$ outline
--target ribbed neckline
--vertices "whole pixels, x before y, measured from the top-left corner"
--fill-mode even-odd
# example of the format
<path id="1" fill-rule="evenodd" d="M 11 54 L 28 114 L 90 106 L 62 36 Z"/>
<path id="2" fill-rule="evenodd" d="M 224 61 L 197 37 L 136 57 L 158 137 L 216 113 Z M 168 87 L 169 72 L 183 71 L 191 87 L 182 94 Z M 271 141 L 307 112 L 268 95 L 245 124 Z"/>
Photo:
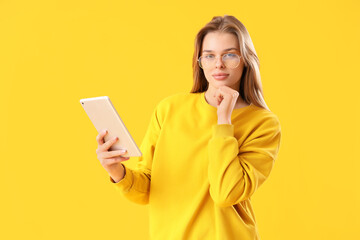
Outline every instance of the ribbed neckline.
<path id="1" fill-rule="evenodd" d="M 200 97 L 200 101 L 203 106 L 211 111 L 217 112 L 217 108 L 211 105 L 206 101 L 205 96 L 205 90 L 204 92 L 198 93 Z M 233 109 L 233 113 L 236 112 L 241 112 L 246 110 L 252 107 L 253 105 L 252 103 L 249 105 L 241 108 Z"/>

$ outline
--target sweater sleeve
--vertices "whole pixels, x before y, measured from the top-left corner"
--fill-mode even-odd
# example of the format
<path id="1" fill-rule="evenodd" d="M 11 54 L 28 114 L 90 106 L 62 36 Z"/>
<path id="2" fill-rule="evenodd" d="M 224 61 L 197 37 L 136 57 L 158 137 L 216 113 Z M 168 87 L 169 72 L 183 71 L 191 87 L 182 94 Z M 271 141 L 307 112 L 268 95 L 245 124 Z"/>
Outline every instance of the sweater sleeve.
<path id="1" fill-rule="evenodd" d="M 151 169 L 153 157 L 158 137 L 161 129 L 158 114 L 157 106 L 152 114 L 149 125 L 141 145 L 140 149 L 143 155 L 139 157 L 134 157 L 135 161 L 137 158 L 137 163 L 134 169 L 129 168 L 125 164 L 121 163 L 124 166 L 125 172 L 124 178 L 116 183 L 110 176 L 110 180 L 115 187 L 124 196 L 129 200 L 136 203 L 146 205 L 149 201 L 149 196 L 151 176 Z"/>
<path id="2" fill-rule="evenodd" d="M 281 133 L 280 123 L 276 117 L 272 117 L 264 120 L 261 124 L 256 127 L 252 133 L 244 142 L 240 148 L 238 141 L 234 136 L 234 125 L 230 124 L 221 124 L 213 125 L 212 130 L 212 137 L 208 143 L 209 164 L 208 167 L 208 177 L 210 184 L 210 194 L 215 203 L 221 207 L 231 206 L 236 204 L 251 197 L 252 195 L 268 177 L 270 173 L 278 153 L 280 145 Z"/>

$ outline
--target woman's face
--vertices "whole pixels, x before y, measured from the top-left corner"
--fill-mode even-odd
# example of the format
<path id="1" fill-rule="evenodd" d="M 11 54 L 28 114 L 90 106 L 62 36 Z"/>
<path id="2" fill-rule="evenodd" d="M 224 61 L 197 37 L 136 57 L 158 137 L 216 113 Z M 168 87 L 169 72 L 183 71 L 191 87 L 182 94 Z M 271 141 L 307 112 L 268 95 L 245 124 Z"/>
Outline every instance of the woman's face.
<path id="1" fill-rule="evenodd" d="M 202 50 L 201 55 L 208 54 L 212 54 L 216 58 L 215 63 L 212 68 L 207 69 L 203 69 L 206 78 L 209 84 L 209 87 L 216 88 L 225 85 L 233 89 L 239 91 L 240 81 L 244 66 L 244 63 L 242 57 L 240 59 L 240 63 L 236 68 L 232 69 L 227 68 L 222 60 L 221 56 L 226 53 L 235 53 L 241 56 L 237 37 L 233 34 L 229 33 L 211 32 L 206 34 L 203 40 Z M 214 75 L 219 73 L 228 75 L 222 78 L 216 77 Z"/>

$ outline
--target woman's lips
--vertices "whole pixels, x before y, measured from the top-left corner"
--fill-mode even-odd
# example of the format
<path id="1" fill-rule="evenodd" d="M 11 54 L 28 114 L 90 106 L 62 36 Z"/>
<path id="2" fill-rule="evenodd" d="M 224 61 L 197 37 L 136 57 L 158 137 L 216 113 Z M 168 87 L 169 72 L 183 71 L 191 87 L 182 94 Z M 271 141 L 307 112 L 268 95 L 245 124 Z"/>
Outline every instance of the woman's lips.
<path id="1" fill-rule="evenodd" d="M 221 74 L 223 75 L 213 75 L 213 78 L 217 80 L 222 80 L 226 79 L 229 75 L 227 75 L 229 74 L 225 75 Z"/>

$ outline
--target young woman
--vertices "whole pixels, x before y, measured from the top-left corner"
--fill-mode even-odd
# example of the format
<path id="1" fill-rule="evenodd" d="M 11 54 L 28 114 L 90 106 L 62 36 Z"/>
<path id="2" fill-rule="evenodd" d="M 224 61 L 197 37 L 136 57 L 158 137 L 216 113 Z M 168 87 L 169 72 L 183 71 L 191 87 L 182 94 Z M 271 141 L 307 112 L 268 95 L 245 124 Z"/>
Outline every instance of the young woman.
<path id="1" fill-rule="evenodd" d="M 110 175 L 110 181 L 127 199 L 140 204 L 149 204 L 150 224 L 150 239 L 216 239 L 220 240 L 229 239 L 253 240 L 259 238 L 255 217 L 251 203 L 251 197 L 258 188 L 268 178 L 279 150 L 281 134 L 279 119 L 267 107 L 263 98 L 259 69 L 259 61 L 250 37 L 244 25 L 233 16 L 226 15 L 222 17 L 214 17 L 196 36 L 193 62 L 194 84 L 190 93 L 179 93 L 168 97 L 159 102 L 153 112 L 150 123 L 140 148 L 143 155 L 137 158 L 137 168 L 131 169 L 120 162 L 130 159 L 121 156 L 125 152 L 108 150 L 118 139 L 113 139 L 104 143 L 105 130 L 97 136 L 98 147 L 97 155 L 102 165 Z"/>

